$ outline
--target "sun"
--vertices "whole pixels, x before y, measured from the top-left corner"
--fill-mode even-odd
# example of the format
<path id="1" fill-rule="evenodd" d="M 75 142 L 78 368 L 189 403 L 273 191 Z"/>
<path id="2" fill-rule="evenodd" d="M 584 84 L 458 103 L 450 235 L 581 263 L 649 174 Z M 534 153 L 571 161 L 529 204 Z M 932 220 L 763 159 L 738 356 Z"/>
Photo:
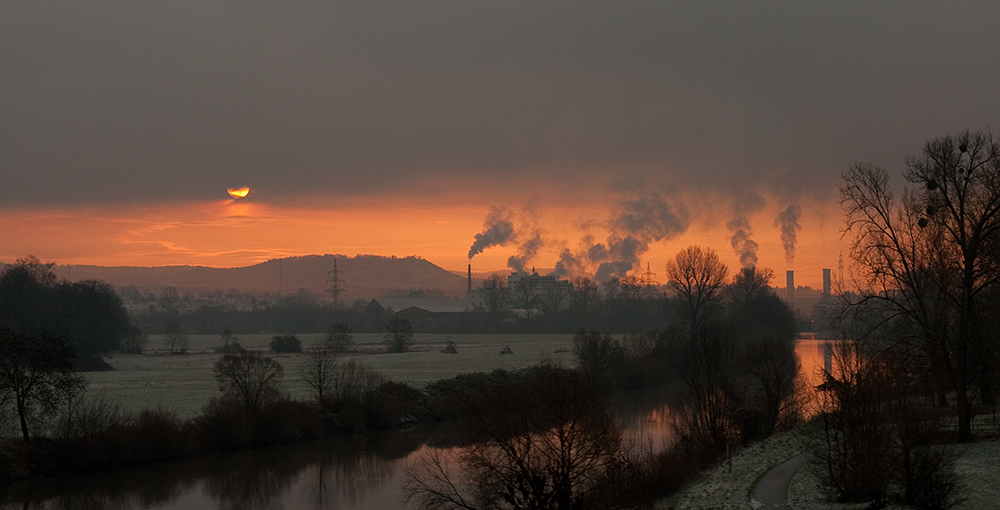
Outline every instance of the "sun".
<path id="1" fill-rule="evenodd" d="M 237 199 L 246 197 L 251 189 L 245 186 L 238 188 L 228 188 L 227 191 L 230 196 Z"/>

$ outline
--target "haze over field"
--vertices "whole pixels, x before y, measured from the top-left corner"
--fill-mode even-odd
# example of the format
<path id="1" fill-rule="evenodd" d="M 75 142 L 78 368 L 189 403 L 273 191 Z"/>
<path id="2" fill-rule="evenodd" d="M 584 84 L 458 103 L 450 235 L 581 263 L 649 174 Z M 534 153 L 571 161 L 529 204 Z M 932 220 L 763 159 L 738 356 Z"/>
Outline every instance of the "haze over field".
<path id="1" fill-rule="evenodd" d="M 3 2 L 0 7 L 0 169 L 0 262 L 31 254 L 60 264 L 245 266 L 279 257 L 321 253 L 419 255 L 449 270 L 464 270 L 477 235 L 488 232 L 494 218 L 511 223 L 508 240 L 483 246 L 473 261 L 476 271 L 539 266 L 608 277 L 649 264 L 661 277 L 665 260 L 690 243 L 712 246 L 732 268 L 754 261 L 777 270 L 796 268 L 798 283 L 819 286 L 821 268 L 836 268 L 842 216 L 835 201 L 840 174 L 858 160 L 897 169 L 928 140 L 965 129 L 985 129 L 1000 116 L 1000 67 L 995 65 L 1000 4 L 985 1 L 860 3 L 745 2 L 544 3 L 440 2 L 406 4 L 378 1 L 346 4 L 311 0 L 283 6 L 188 0 L 167 3 L 97 0 L 83 3 Z M 250 187 L 246 198 L 231 198 L 226 190 Z"/>

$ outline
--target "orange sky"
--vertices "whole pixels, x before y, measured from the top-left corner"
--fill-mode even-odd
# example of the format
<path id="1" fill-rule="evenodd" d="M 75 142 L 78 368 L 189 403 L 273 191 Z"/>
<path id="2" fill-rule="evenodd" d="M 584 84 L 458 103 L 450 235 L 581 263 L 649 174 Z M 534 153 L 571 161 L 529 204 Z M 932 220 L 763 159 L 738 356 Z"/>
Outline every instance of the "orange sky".
<path id="1" fill-rule="evenodd" d="M 391 256 L 418 255 L 448 270 L 463 271 L 474 235 L 482 230 L 489 205 L 450 200 L 435 206 L 419 200 L 388 197 L 343 201 L 327 205 L 306 201 L 299 206 L 271 205 L 252 196 L 248 199 L 106 207 L 0 209 L 0 261 L 8 262 L 30 254 L 56 264 L 76 264 L 148 266 L 183 264 L 228 267 L 249 265 L 274 258 L 313 254 L 369 254 Z M 516 224 L 535 222 L 547 243 L 531 263 L 540 270 L 553 268 L 562 248 L 576 250 L 583 235 L 588 232 L 601 242 L 607 234 L 601 223 L 612 213 L 609 207 L 584 205 L 578 202 L 540 204 L 538 200 L 528 200 L 530 208 L 510 208 Z M 838 253 L 847 251 L 846 243 L 840 241 L 841 215 L 834 204 L 804 205 L 794 265 L 797 285 L 820 286 L 822 268 L 836 269 Z M 641 259 L 642 271 L 647 264 L 661 282 L 665 280 L 664 262 L 685 245 L 698 244 L 713 247 L 733 270 L 739 262 L 729 245 L 730 232 L 724 228 L 725 216 L 710 198 L 692 201 L 705 206 L 697 209 L 689 205 L 691 224 L 685 233 L 671 240 L 653 243 Z M 784 286 L 785 257 L 778 231 L 772 223 L 780 207 L 772 203 L 751 218 L 761 266 L 773 268 L 778 275 L 775 286 Z M 508 257 L 516 252 L 515 246 L 493 246 L 473 259 L 474 271 L 505 270 Z"/>

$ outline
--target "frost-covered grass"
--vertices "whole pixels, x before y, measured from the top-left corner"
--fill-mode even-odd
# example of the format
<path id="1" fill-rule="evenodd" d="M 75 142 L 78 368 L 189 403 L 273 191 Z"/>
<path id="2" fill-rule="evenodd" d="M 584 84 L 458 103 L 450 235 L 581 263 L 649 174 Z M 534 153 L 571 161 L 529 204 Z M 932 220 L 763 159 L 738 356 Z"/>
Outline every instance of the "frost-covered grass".
<path id="1" fill-rule="evenodd" d="M 416 343 L 410 353 L 386 354 L 381 345 L 382 334 L 355 334 L 355 352 L 344 354 L 342 360 L 353 359 L 383 373 L 392 380 L 422 387 L 431 382 L 468 372 L 489 371 L 498 368 L 516 369 L 534 365 L 545 359 L 564 366 L 572 366 L 574 362 L 571 352 L 554 352 L 572 347 L 572 335 L 416 335 Z M 218 386 L 212 375 L 212 366 L 219 356 L 211 348 L 221 345 L 217 335 L 190 335 L 189 355 L 168 355 L 162 344 L 162 337 L 152 336 L 144 355 L 116 355 L 108 360 L 114 371 L 85 373 L 91 391 L 120 401 L 124 410 L 135 412 L 149 408 L 163 408 L 184 417 L 196 416 L 210 399 L 218 395 Z M 285 368 L 283 390 L 295 398 L 309 398 L 309 389 L 301 379 L 300 370 L 307 357 L 303 354 L 270 354 Z M 240 343 L 245 349 L 267 350 L 272 335 L 240 335 Z M 305 348 L 322 339 L 322 333 L 297 335 Z M 450 339 L 457 344 L 457 354 L 448 354 L 439 352 Z M 512 354 L 497 354 L 506 346 L 510 346 Z"/>
<path id="2" fill-rule="evenodd" d="M 659 510 L 676 509 L 752 509 L 751 496 L 756 483 L 768 470 L 809 447 L 811 440 L 808 433 L 803 428 L 773 437 L 746 448 L 733 457 L 733 473 L 728 473 L 725 461 L 709 470 L 699 479 L 672 496 L 658 502 L 654 507 Z M 958 510 L 974 510 L 1000 507 L 1000 439 L 991 439 L 957 447 L 961 455 L 955 467 L 962 478 L 964 502 L 954 508 Z M 843 504 L 831 502 L 819 484 L 820 467 L 814 459 L 793 478 L 788 492 L 788 504 L 792 509 L 825 510 L 859 510 L 865 508 L 866 504 Z M 902 510 L 909 507 L 899 505 L 889 505 L 888 510 Z"/>
<path id="3" fill-rule="evenodd" d="M 805 435 L 797 430 L 776 435 L 766 440 L 749 446 L 734 455 L 731 474 L 728 470 L 728 462 L 724 461 L 707 471 L 700 479 L 686 487 L 676 494 L 656 503 L 655 508 L 660 510 L 675 509 L 752 509 L 751 500 L 753 489 L 759 479 L 770 469 L 807 448 L 809 441 Z"/>

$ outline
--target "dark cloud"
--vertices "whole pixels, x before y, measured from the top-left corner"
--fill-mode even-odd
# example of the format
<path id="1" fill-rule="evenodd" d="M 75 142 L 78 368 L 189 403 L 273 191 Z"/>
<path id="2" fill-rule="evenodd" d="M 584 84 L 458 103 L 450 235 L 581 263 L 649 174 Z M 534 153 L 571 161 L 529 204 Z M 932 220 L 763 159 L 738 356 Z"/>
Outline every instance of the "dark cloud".
<path id="1" fill-rule="evenodd" d="M 858 160 L 896 166 L 932 137 L 967 128 L 983 128 L 1000 117 L 1000 66 L 990 65 L 1000 44 L 1000 3 L 983 1 L 871 3 L 851 2 L 522 2 L 449 1 L 415 2 L 309 0 L 271 4 L 192 0 L 165 2 L 95 0 L 84 2 L 1 2 L 0 15 L 0 204 L 27 204 L 201 199 L 222 194 L 227 186 L 247 185 L 273 200 L 290 200 L 301 193 L 340 196 L 403 193 L 433 195 L 445 181 L 462 190 L 488 190 L 484 183 L 530 177 L 554 189 L 573 180 L 625 191 L 719 189 L 734 195 L 751 188 L 792 200 L 804 194 L 828 199 L 841 172 Z"/>

